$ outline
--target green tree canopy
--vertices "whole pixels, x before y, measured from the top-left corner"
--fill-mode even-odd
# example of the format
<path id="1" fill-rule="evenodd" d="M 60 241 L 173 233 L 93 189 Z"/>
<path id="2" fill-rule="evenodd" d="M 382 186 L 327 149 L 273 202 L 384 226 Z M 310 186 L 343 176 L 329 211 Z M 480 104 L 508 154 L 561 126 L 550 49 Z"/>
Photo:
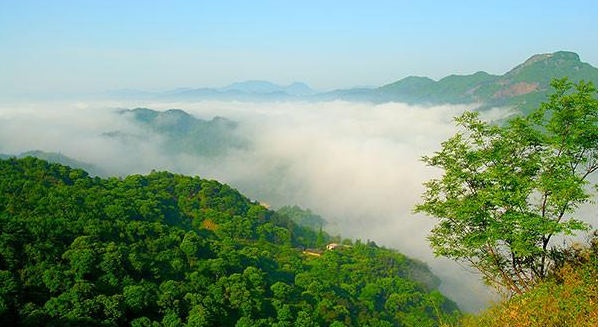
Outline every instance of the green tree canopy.
<path id="1" fill-rule="evenodd" d="M 449 299 L 438 300 L 437 285 L 426 284 L 433 276 L 427 267 L 396 252 L 372 244 L 344 247 L 315 256 L 303 253 L 302 249 L 318 247 L 317 239 L 326 240 L 331 236 L 296 224 L 286 216 L 267 209 L 227 186 L 214 181 L 162 172 L 111 179 L 91 178 L 83 171 L 30 158 L 0 160 L 0 326 L 274 326 L 329 326 L 336 320 L 344 321 L 344 326 L 387 326 L 409 326 L 395 312 L 396 308 L 386 309 L 385 302 L 394 294 L 404 293 L 414 300 L 397 306 L 407 315 L 434 325 L 457 308 Z"/>
<path id="2" fill-rule="evenodd" d="M 598 108 L 596 91 L 591 83 L 572 84 L 566 79 L 552 81 L 555 93 L 532 114 L 514 118 L 500 126 L 485 122 L 474 112 L 466 112 L 455 120 L 463 130 L 443 143 L 441 149 L 432 156 L 422 158 L 426 164 L 443 170 L 442 177 L 427 181 L 422 203 L 417 205 L 415 210 L 437 218 L 440 222 L 431 232 L 429 239 L 435 254 L 466 262 L 479 270 L 487 282 L 501 287 L 511 293 L 522 293 L 546 275 L 553 262 L 550 239 L 554 236 L 587 229 L 587 225 L 572 216 L 583 203 L 592 202 L 587 177 L 597 170 Z"/>

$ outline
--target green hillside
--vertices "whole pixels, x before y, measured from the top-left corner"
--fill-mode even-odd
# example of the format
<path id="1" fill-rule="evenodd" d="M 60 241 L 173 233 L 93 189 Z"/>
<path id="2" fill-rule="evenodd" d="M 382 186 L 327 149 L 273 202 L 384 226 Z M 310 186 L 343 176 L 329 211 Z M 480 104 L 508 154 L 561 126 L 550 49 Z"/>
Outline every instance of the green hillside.
<path id="1" fill-rule="evenodd" d="M 503 75 L 492 75 L 482 71 L 469 75 L 451 75 L 435 81 L 428 78 L 411 76 L 390 84 L 357 95 L 351 91 L 335 94 L 340 98 L 350 100 L 360 99 L 369 101 L 380 102 L 396 101 L 414 104 L 440 104 L 481 103 L 483 110 L 493 107 L 502 106 L 513 106 L 528 112 L 538 107 L 541 102 L 545 100 L 550 91 L 550 81 L 554 78 L 568 77 L 572 81 L 578 82 L 582 80 L 592 82 L 598 87 L 598 69 L 587 63 L 581 62 L 579 56 L 572 52 L 561 51 L 550 54 L 541 54 L 535 55 Z"/>
<path id="2" fill-rule="evenodd" d="M 441 319 L 455 311 L 457 307 L 435 289 L 435 278 L 425 265 L 394 251 L 359 242 L 324 252 L 323 245 L 336 239 L 294 223 L 290 218 L 269 210 L 227 186 L 214 181 L 162 172 L 107 179 L 89 177 L 85 171 L 28 157 L 23 159 L 12 158 L 0 161 L 0 326 L 420 326 L 438 326 Z"/>
<path id="3" fill-rule="evenodd" d="M 495 81 L 499 76 L 490 75 L 484 72 L 479 72 L 472 75 L 452 75 L 444 78 L 437 82 L 425 77 L 408 77 L 394 83 L 376 89 L 377 94 L 383 99 L 394 100 L 402 99 L 403 102 L 416 103 L 426 103 L 430 102 L 437 103 L 454 103 L 471 102 L 475 101 L 474 95 L 474 91 L 481 85 Z"/>
<path id="4" fill-rule="evenodd" d="M 560 253 L 563 258 L 562 264 L 554 268 L 550 277 L 538 284 L 529 292 L 495 304 L 476 315 L 463 317 L 456 327 L 502 327 L 506 326 L 549 327 L 580 326 L 598 326 L 598 252 L 597 235 L 594 235 L 589 245 L 576 244 Z"/>
<path id="5" fill-rule="evenodd" d="M 502 76 L 494 83 L 483 84 L 474 93 L 477 100 L 485 103 L 486 107 L 510 105 L 528 111 L 538 107 L 551 92 L 550 82 L 555 78 L 567 77 L 573 82 L 586 81 L 592 81 L 597 89 L 598 83 L 598 70 L 589 64 L 581 62 L 577 54 L 563 51 L 550 54 L 535 55 Z"/>

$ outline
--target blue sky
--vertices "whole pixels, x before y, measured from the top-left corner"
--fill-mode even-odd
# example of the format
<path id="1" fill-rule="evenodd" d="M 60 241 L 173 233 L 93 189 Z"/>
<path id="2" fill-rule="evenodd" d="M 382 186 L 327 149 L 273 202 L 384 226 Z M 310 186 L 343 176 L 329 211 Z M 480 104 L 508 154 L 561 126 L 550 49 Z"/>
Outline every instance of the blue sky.
<path id="1" fill-rule="evenodd" d="M 161 90 L 179 87 L 219 86 L 246 79 L 263 79 L 285 84 L 300 80 L 322 90 L 361 85 L 382 85 L 410 75 L 426 76 L 437 79 L 450 74 L 468 74 L 479 70 L 501 74 L 536 53 L 570 50 L 579 53 L 582 60 L 597 66 L 598 50 L 598 10 L 596 1 L 362 1 L 165 1 L 54 1 L 0 0 L 0 94 L 70 92 L 93 92 L 122 88 Z"/>

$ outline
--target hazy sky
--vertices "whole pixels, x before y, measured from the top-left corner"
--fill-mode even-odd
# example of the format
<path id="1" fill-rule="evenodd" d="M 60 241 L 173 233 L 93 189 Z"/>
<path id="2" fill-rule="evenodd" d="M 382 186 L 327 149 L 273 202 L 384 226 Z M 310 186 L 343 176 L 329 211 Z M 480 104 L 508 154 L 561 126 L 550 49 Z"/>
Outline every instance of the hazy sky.
<path id="1" fill-rule="evenodd" d="M 428 76 L 437 79 L 452 73 L 465 74 L 480 70 L 501 74 L 536 53 L 570 50 L 579 53 L 582 60 L 597 66 L 598 50 L 598 16 L 597 1 L 405 1 L 296 1 L 163 1 L 54 1 L 0 0 L 0 96 L 17 93 L 92 92 L 121 88 L 160 90 L 178 87 L 221 86 L 238 80 L 263 79 L 285 84 L 295 81 L 303 81 L 319 89 L 327 89 L 360 85 L 382 85 L 410 75 Z"/>

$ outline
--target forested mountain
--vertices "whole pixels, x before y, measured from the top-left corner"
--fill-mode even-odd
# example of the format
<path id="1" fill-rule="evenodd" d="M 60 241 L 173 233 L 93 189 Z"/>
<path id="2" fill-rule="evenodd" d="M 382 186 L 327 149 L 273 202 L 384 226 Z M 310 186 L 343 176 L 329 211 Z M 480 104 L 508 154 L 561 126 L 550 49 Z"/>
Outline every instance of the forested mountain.
<path id="1" fill-rule="evenodd" d="M 563 51 L 550 54 L 539 54 L 533 56 L 523 63 L 501 76 L 491 75 L 484 72 L 478 72 L 472 75 L 452 75 L 435 82 L 421 78 L 408 78 L 380 88 L 378 90 L 382 96 L 407 96 L 410 102 L 460 103 L 479 102 L 484 103 L 486 107 L 510 105 L 525 109 L 531 109 L 536 107 L 544 100 L 550 92 L 550 81 L 554 78 L 566 77 L 574 81 L 593 81 L 597 83 L 598 69 L 586 63 L 581 62 L 577 54 Z"/>
<path id="2" fill-rule="evenodd" d="M 389 84 L 373 88 L 355 88 L 334 90 L 330 92 L 318 93 L 305 84 L 297 82 L 284 87 L 267 81 L 249 81 L 236 83 L 220 88 L 183 88 L 161 93 L 153 93 L 130 90 L 120 90 L 105 95 L 112 97 L 136 99 L 144 98 L 194 101 L 210 99 L 216 100 L 263 101 L 326 101 L 333 100 L 362 101 L 380 103 L 393 101 L 414 104 L 443 104 L 480 103 L 482 110 L 499 106 L 513 106 L 526 111 L 536 108 L 547 96 L 550 90 L 550 81 L 554 78 L 568 77 L 572 81 L 593 81 L 597 87 L 598 69 L 580 60 L 578 54 L 566 51 L 559 51 L 554 53 L 536 54 L 502 75 L 494 75 L 481 71 L 468 75 L 450 75 L 436 81 L 426 77 L 410 76 Z"/>
<path id="3" fill-rule="evenodd" d="M 361 100 L 377 102 L 397 101 L 415 104 L 470 103 L 481 103 L 483 109 L 499 106 L 514 106 L 522 110 L 529 111 L 537 106 L 546 99 L 551 90 L 550 81 L 554 78 L 568 77 L 572 81 L 593 81 L 597 87 L 598 69 L 587 63 L 581 62 L 579 56 L 572 52 L 561 51 L 550 54 L 537 54 L 502 75 L 492 75 L 482 71 L 469 75 L 451 75 L 436 81 L 426 77 L 411 76 L 390 84 L 371 90 L 358 90 L 338 91 L 330 94 L 329 98 L 337 98 L 351 100 Z"/>
<path id="4" fill-rule="evenodd" d="M 197 118 L 180 109 L 172 109 L 161 112 L 145 108 L 127 109 L 118 112 L 143 130 L 142 134 L 132 134 L 121 131 L 111 131 L 103 134 L 107 137 L 116 138 L 124 142 L 129 142 L 149 139 L 153 133 L 164 138 L 162 146 L 165 153 L 183 153 L 206 156 L 214 156 L 222 154 L 232 148 L 242 148 L 246 146 L 246 142 L 235 133 L 236 123 L 225 118 L 215 117 L 210 121 Z"/>
<path id="5" fill-rule="evenodd" d="M 321 248 L 335 238 L 298 225 L 284 215 L 269 210 L 227 186 L 214 181 L 162 172 L 109 179 L 92 178 L 84 171 L 34 158 L 0 160 L 0 324 L 6 326 L 324 326 L 438 326 L 440 321 L 456 310 L 456 306 L 435 289 L 435 278 L 424 265 L 392 250 L 358 242 L 320 253 L 302 249 Z"/>

